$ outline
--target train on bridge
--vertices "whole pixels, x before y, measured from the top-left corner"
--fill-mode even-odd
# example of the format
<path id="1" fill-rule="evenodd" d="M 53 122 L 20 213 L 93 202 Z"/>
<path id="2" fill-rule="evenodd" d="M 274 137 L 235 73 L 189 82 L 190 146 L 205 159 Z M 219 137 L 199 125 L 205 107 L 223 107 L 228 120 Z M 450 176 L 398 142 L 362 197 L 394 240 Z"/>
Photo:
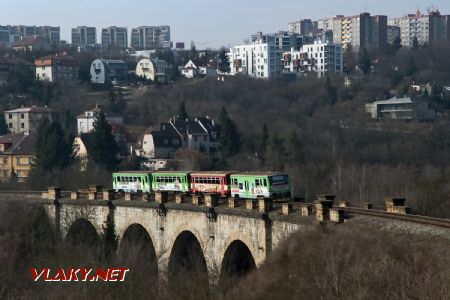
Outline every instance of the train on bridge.
<path id="1" fill-rule="evenodd" d="M 289 175 L 284 173 L 260 172 L 242 172 L 220 171 L 202 172 L 164 171 L 157 172 L 141 171 L 125 171 L 113 173 L 112 178 L 113 189 L 117 192 L 144 193 L 159 192 L 164 191 L 178 193 L 203 194 L 204 193 L 217 193 L 224 197 L 230 196 L 238 198 L 253 199 L 260 197 L 268 197 L 275 198 L 292 197 Z"/>

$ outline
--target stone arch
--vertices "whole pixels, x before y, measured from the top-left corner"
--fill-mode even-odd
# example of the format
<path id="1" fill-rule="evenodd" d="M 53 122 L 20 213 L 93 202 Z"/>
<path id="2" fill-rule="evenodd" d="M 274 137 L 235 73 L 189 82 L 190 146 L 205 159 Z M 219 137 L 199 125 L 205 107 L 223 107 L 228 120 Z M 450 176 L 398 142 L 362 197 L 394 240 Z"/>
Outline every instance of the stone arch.
<path id="1" fill-rule="evenodd" d="M 251 271 L 256 268 L 256 264 L 255 259 L 248 246 L 241 240 L 234 240 L 227 247 L 223 257 L 221 266 L 220 275 L 220 279 L 221 281 L 240 277 L 245 275 Z"/>
<path id="2" fill-rule="evenodd" d="M 176 238 L 172 245 L 168 266 L 168 278 L 170 283 L 178 283 L 184 278 L 185 280 L 189 278 L 198 278 L 197 283 L 208 284 L 208 271 L 207 264 L 202 246 L 194 233 L 186 229 L 176 236 Z"/>
<path id="3" fill-rule="evenodd" d="M 65 238 L 66 242 L 72 245 L 85 246 L 94 245 L 99 244 L 100 238 L 94 225 L 88 220 L 84 218 L 79 218 L 74 221 L 70 226 L 68 230 Z"/>
<path id="4" fill-rule="evenodd" d="M 135 224 L 129 225 L 122 235 L 118 251 L 118 255 L 121 262 L 129 267 L 132 273 L 140 274 L 147 274 L 151 278 L 156 278 L 158 273 L 158 264 L 156 252 L 153 241 L 148 231 L 140 224 Z"/>

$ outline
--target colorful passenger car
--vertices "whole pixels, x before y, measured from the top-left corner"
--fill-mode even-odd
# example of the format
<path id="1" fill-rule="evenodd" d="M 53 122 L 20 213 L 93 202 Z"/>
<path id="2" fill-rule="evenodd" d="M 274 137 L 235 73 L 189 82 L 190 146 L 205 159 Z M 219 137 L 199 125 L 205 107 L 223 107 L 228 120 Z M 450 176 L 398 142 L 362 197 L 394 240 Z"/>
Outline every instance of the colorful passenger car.
<path id="1" fill-rule="evenodd" d="M 291 197 L 291 188 L 288 175 L 283 173 L 272 173 L 248 172 L 246 173 L 238 173 L 230 175 L 231 185 L 231 196 L 239 198 L 254 199 L 258 197 L 271 197 L 275 198 L 282 197 Z"/>
<path id="2" fill-rule="evenodd" d="M 152 173 L 152 191 L 158 192 L 159 191 L 178 192 L 185 193 L 190 192 L 190 173 L 188 172 L 166 171 L 161 172 L 156 172 Z"/>
<path id="3" fill-rule="evenodd" d="M 223 196 L 229 196 L 231 192 L 229 188 L 230 180 L 230 175 L 235 172 L 194 172 L 189 175 L 191 175 L 191 193 L 195 194 L 202 193 L 217 193 Z"/>
<path id="4" fill-rule="evenodd" d="M 151 172 L 139 172 L 129 171 L 127 172 L 121 172 L 113 173 L 113 190 L 120 192 L 135 192 L 133 193 L 140 192 L 147 193 L 151 192 L 151 184 L 152 180 L 151 176 Z"/>

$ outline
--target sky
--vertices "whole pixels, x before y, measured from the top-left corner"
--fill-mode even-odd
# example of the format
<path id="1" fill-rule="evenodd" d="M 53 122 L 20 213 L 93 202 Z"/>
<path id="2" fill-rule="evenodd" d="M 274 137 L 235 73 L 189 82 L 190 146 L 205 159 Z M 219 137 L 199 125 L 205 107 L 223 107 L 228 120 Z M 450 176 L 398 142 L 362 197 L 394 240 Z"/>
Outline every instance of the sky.
<path id="1" fill-rule="evenodd" d="M 450 0 L 444 0 L 320 0 L 269 0 L 167 0 L 161 1 L 145 0 L 0 0 L 3 5 L 0 11 L 0 25 L 48 25 L 61 27 L 61 39 L 70 41 L 71 28 L 82 25 L 93 26 L 97 27 L 97 38 L 100 42 L 100 28 L 115 25 L 131 28 L 146 25 L 171 25 L 171 37 L 174 42 L 185 42 L 187 47 L 194 41 L 198 49 L 211 48 L 216 48 L 240 43 L 258 31 L 267 32 L 275 32 L 279 30 L 287 30 L 287 23 L 302 18 L 316 19 L 333 16 L 338 14 L 353 15 L 367 11 L 373 15 L 381 14 L 393 17 L 415 12 L 419 8 L 423 13 L 431 6 L 438 7 L 442 14 L 450 14 Z"/>

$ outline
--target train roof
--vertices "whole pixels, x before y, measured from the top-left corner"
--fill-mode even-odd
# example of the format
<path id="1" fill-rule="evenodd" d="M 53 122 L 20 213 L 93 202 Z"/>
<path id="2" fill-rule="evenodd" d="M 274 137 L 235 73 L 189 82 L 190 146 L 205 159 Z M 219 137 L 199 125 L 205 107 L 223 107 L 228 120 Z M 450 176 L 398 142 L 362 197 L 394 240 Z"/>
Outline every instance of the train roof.
<path id="1" fill-rule="evenodd" d="M 194 176 L 225 176 L 230 175 L 236 173 L 236 171 L 200 171 L 196 172 L 192 172 L 191 175 Z"/>
<path id="2" fill-rule="evenodd" d="M 272 176 L 285 175 L 289 175 L 286 173 L 277 172 L 263 171 L 249 171 L 247 172 L 241 172 L 233 174 L 231 175 L 234 176 Z"/>
<path id="3" fill-rule="evenodd" d="M 114 172 L 113 175 L 116 174 L 150 174 L 154 172 L 148 171 L 117 171 L 119 172 Z"/>
<path id="4" fill-rule="evenodd" d="M 153 172 L 153 174 L 189 174 L 193 172 L 190 171 L 157 171 Z"/>

